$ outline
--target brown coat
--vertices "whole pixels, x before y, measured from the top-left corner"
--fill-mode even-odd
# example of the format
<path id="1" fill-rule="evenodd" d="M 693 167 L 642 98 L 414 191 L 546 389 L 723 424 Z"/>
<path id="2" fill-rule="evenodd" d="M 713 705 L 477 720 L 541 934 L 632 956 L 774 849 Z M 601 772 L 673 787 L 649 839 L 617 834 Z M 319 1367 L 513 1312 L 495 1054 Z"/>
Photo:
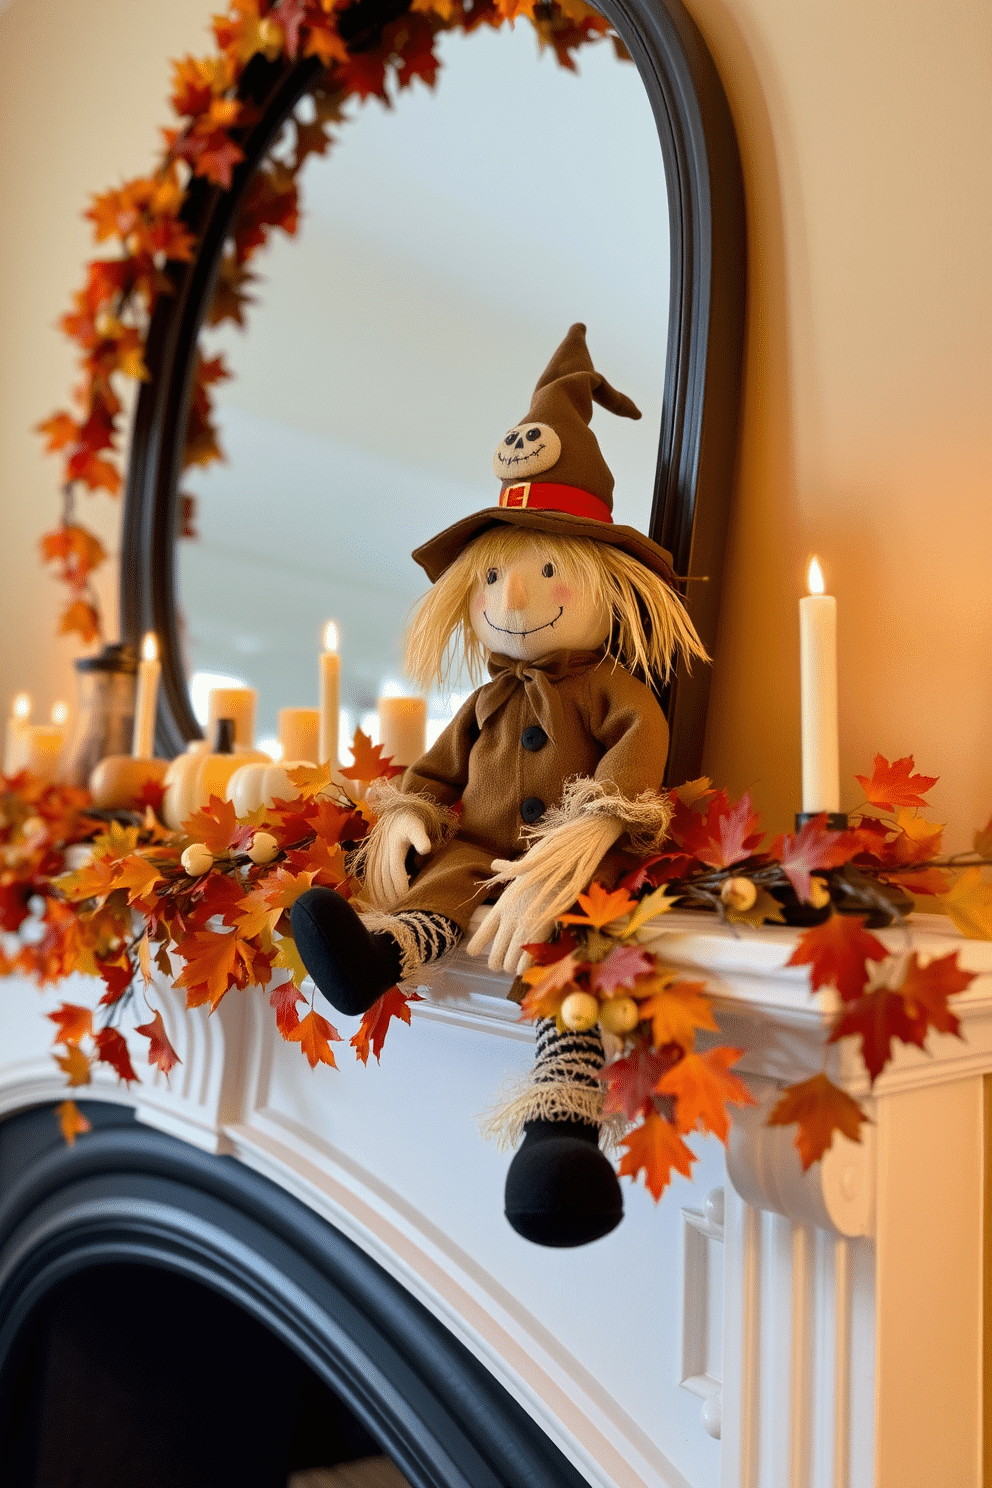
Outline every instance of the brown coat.
<path id="1" fill-rule="evenodd" d="M 527 848 L 526 829 L 537 822 L 546 808 L 560 806 L 566 782 L 578 776 L 612 783 L 627 800 L 661 787 L 668 746 L 667 721 L 651 690 L 600 652 L 557 652 L 538 663 L 490 657 L 492 680 L 473 693 L 434 745 L 403 777 L 401 790 L 428 794 L 445 807 L 462 802 L 457 834 L 426 860 L 397 909 L 422 909 L 444 914 L 465 929 L 475 905 L 496 894 L 486 886 L 493 858 L 515 858 Z"/>

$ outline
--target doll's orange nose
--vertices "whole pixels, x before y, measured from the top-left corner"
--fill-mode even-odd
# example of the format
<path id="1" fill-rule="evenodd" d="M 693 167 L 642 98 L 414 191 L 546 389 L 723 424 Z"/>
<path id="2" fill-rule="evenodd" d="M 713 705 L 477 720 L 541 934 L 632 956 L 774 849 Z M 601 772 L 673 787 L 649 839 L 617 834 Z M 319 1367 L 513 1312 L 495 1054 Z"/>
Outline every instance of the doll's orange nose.
<path id="1" fill-rule="evenodd" d="M 510 569 L 506 577 L 504 592 L 504 603 L 507 610 L 519 611 L 526 608 L 528 600 L 527 588 L 523 577 L 517 569 Z"/>

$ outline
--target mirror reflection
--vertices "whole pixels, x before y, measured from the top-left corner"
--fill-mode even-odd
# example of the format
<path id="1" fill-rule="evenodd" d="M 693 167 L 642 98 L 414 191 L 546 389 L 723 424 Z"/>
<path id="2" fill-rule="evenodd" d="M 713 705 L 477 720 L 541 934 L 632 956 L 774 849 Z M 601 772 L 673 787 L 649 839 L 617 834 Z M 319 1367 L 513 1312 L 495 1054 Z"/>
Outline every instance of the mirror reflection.
<path id="1" fill-rule="evenodd" d="M 616 478 L 614 519 L 647 530 L 657 455 L 668 317 L 668 211 L 658 133 L 637 71 L 606 42 L 583 50 L 575 74 L 538 52 L 530 27 L 441 38 L 442 70 L 434 93 L 417 84 L 386 111 L 375 102 L 357 110 L 326 157 L 311 157 L 301 173 L 301 220 L 296 238 L 275 234 L 262 258 L 245 331 L 227 324 L 204 337 L 204 355 L 223 354 L 233 379 L 216 387 L 218 428 L 227 463 L 186 473 L 183 486 L 197 498 L 196 539 L 179 545 L 179 596 L 193 707 L 205 719 L 207 688 L 240 681 L 259 688 L 258 734 L 263 747 L 275 738 L 278 709 L 317 704 L 318 657 L 327 620 L 340 627 L 342 742 L 359 722 L 373 737 L 376 700 L 385 690 L 402 690 L 402 635 L 412 606 L 428 584 L 409 552 L 450 523 L 496 500 L 491 457 L 498 438 L 526 411 L 535 381 L 571 322 L 583 319 L 596 366 L 641 407 L 640 423 L 597 415 L 593 426 Z M 457 696 L 429 699 L 428 740 L 451 718 Z"/>

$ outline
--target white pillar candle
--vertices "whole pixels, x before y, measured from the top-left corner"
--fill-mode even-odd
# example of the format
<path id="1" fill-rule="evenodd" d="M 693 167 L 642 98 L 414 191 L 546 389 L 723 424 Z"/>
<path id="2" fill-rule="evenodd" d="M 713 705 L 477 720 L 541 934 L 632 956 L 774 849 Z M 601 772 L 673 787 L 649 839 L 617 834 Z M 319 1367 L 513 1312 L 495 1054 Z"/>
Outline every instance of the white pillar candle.
<path id="1" fill-rule="evenodd" d="M 319 709 L 307 708 L 285 708 L 280 710 L 278 716 L 279 732 L 278 737 L 282 752 L 281 758 L 287 761 L 317 764 L 319 748 L 320 714 Z"/>
<path id="2" fill-rule="evenodd" d="M 132 758 L 148 759 L 153 755 L 157 704 L 161 670 L 156 636 L 150 631 L 144 637 L 142 644 L 142 657 L 138 669 L 132 744 Z"/>
<path id="3" fill-rule="evenodd" d="M 406 767 L 418 760 L 425 751 L 426 741 L 427 701 L 423 698 L 401 694 L 387 685 L 378 701 L 379 741 L 382 746 L 382 757 L 391 759 L 393 764 Z"/>
<path id="4" fill-rule="evenodd" d="M 809 594 L 800 599 L 802 762 L 802 809 L 804 813 L 836 813 L 840 810 L 838 707 L 836 628 L 836 599 L 824 593 L 824 581 L 817 558 L 812 558 L 808 573 Z"/>
<path id="5" fill-rule="evenodd" d="M 333 771 L 337 769 L 339 762 L 340 664 L 340 657 L 338 653 L 338 630 L 334 621 L 328 621 L 324 633 L 324 649 L 319 658 L 319 764 L 330 763 Z"/>
<path id="6" fill-rule="evenodd" d="M 257 699 L 257 689 L 241 686 L 237 687 L 220 687 L 211 689 L 208 694 L 207 740 L 211 749 L 216 749 L 219 735 L 219 721 L 224 718 L 232 719 L 233 729 L 232 743 L 236 751 L 252 750 L 254 746 Z"/>
<path id="7" fill-rule="evenodd" d="M 12 776 L 25 767 L 23 762 L 25 732 L 29 724 L 31 709 L 31 700 L 29 694 L 21 692 L 13 700 L 11 712 L 6 731 L 3 769 L 6 776 Z"/>

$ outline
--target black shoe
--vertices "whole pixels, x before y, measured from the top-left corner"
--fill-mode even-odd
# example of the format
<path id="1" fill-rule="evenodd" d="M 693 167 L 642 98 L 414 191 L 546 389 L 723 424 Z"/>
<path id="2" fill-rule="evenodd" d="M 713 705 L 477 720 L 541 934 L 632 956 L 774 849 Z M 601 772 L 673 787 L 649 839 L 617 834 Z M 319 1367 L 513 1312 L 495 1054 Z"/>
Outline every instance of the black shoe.
<path id="1" fill-rule="evenodd" d="M 560 1248 L 581 1246 L 613 1231 L 623 1217 L 622 1193 L 615 1171 L 598 1147 L 599 1129 L 595 1124 L 579 1120 L 537 1120 L 526 1123 L 524 1140 L 510 1164 L 505 1187 L 505 1215 L 512 1228 L 525 1239 L 544 1246 Z"/>
<path id="2" fill-rule="evenodd" d="M 362 1014 L 401 978 L 401 953 L 396 940 L 386 932 L 370 933 L 349 902 L 329 887 L 312 887 L 292 904 L 290 915 L 293 934 L 301 959 L 320 992 L 337 1011 L 346 1015 Z"/>

